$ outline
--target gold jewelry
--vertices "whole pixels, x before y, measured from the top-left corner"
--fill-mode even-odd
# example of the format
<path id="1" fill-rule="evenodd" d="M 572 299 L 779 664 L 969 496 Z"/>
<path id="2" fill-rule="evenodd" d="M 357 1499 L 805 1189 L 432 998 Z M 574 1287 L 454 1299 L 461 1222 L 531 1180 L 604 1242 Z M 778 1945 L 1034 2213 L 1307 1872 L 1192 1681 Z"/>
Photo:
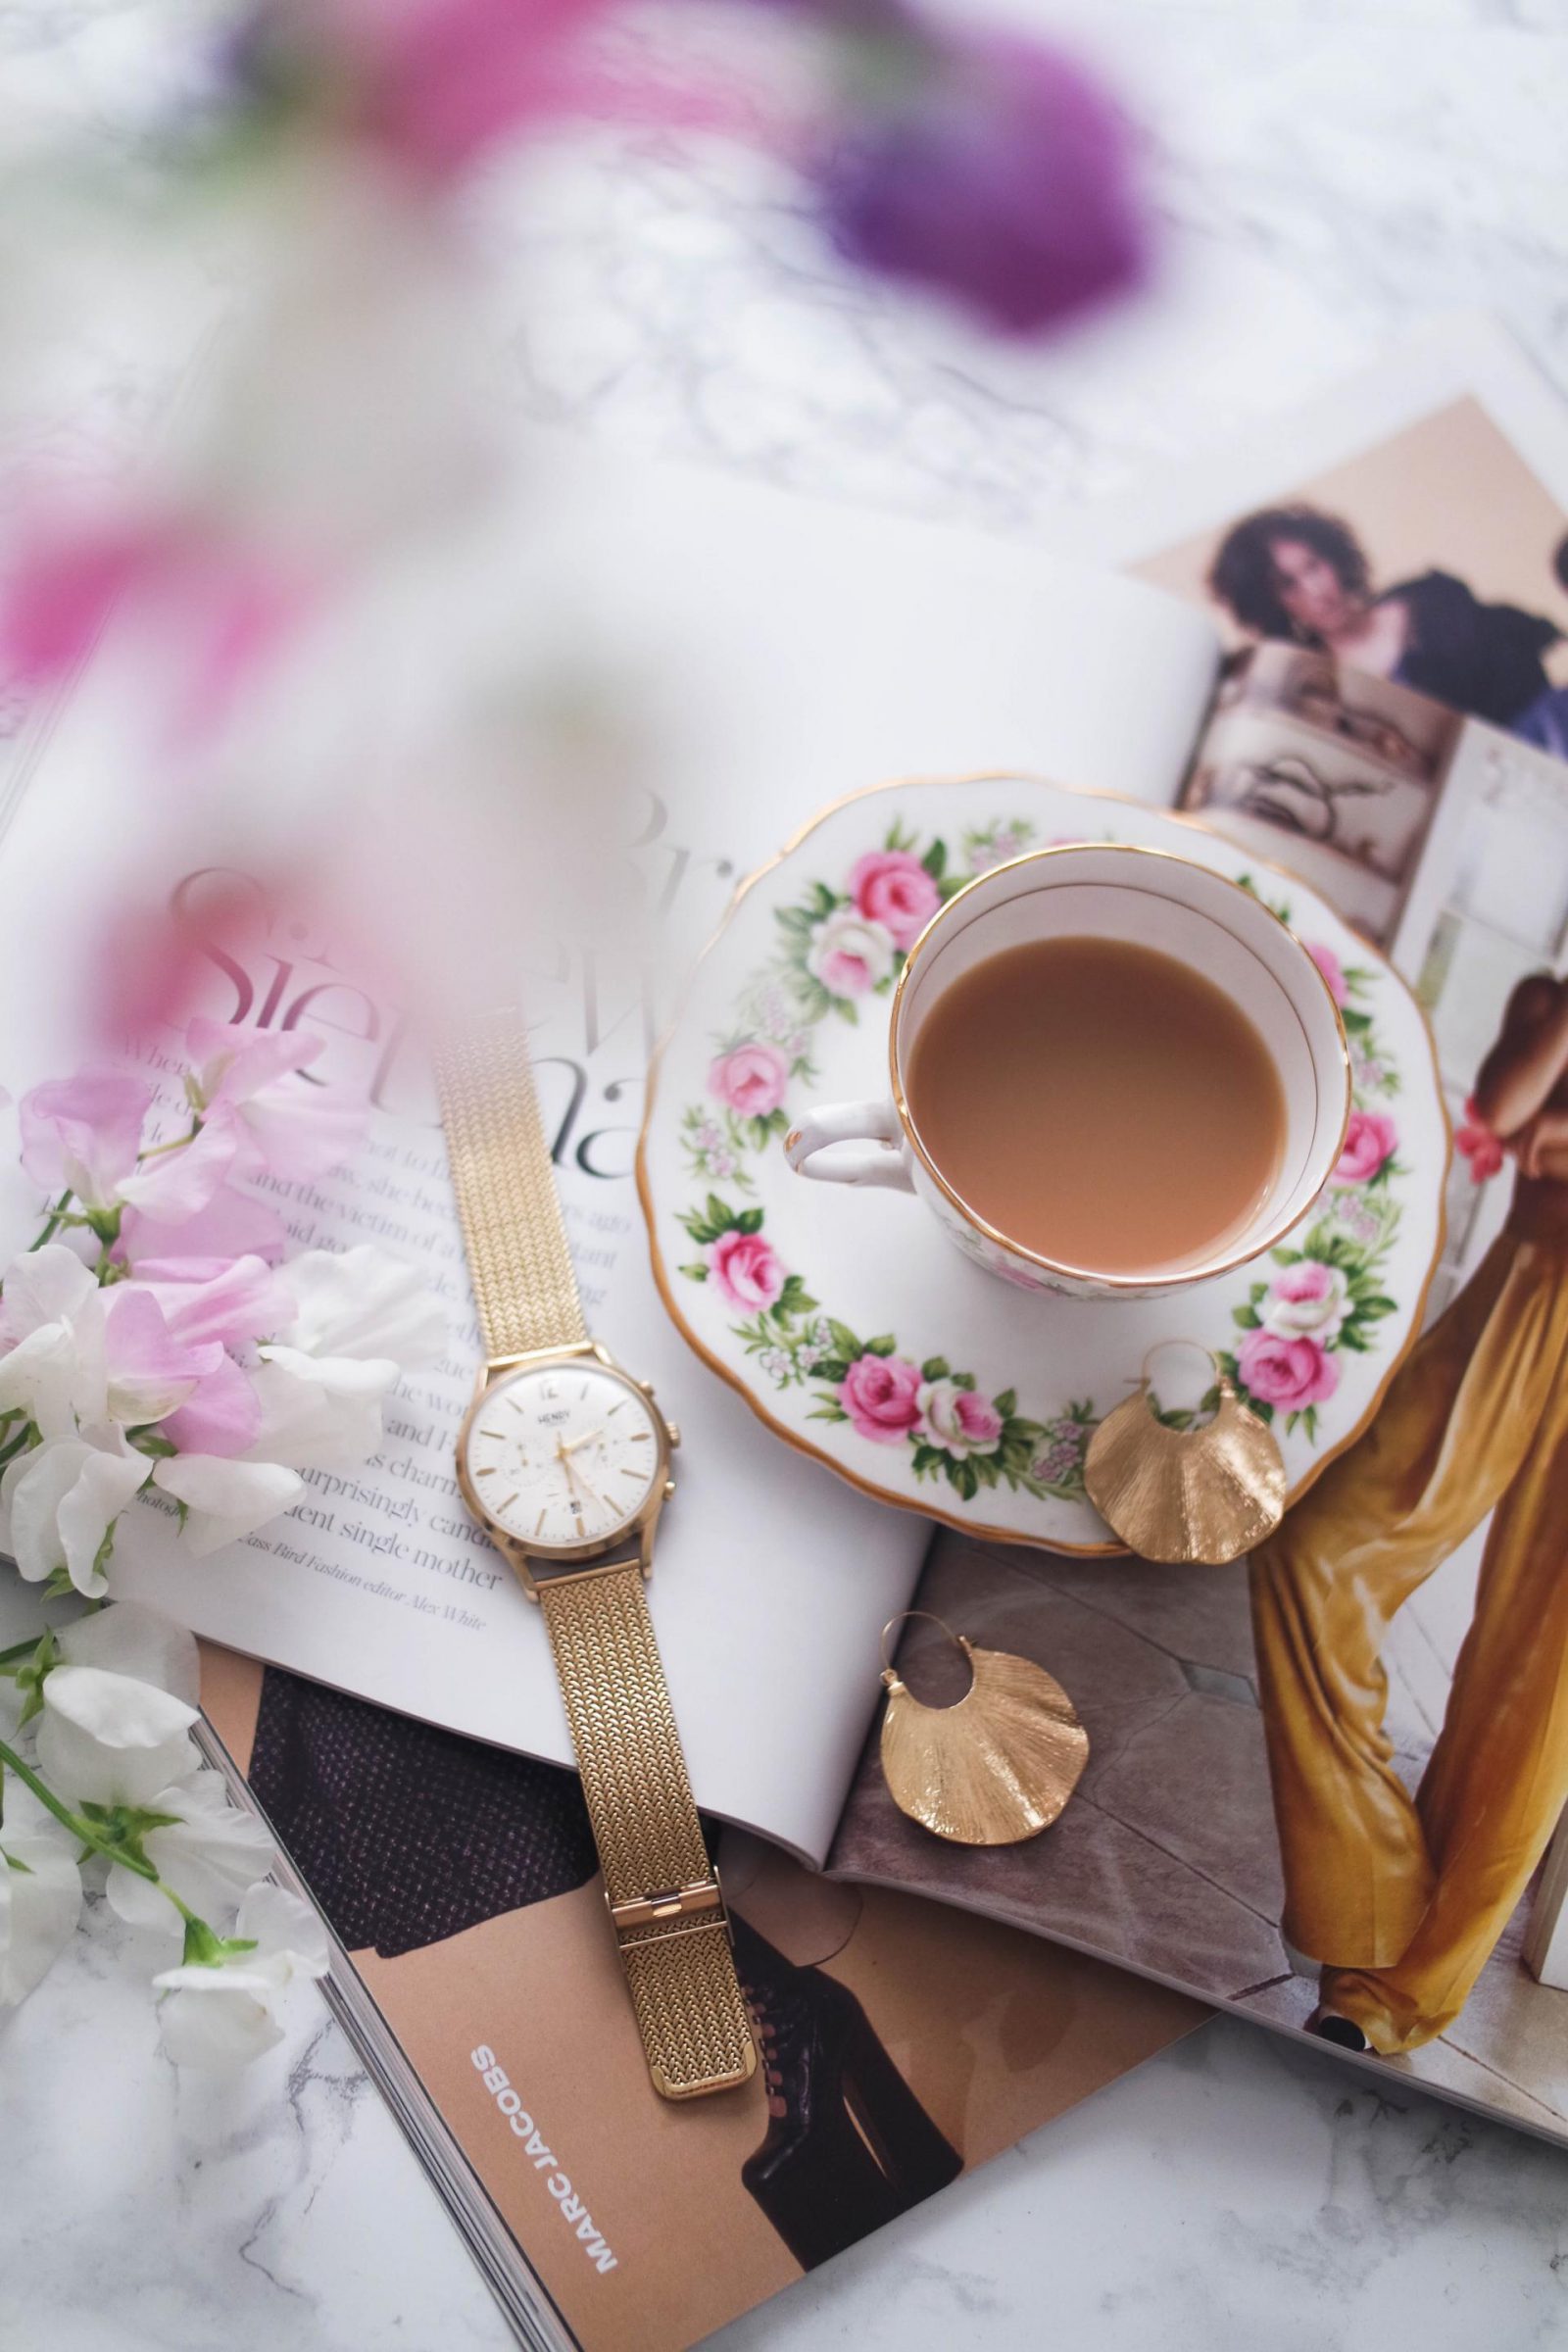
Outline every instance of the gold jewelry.
<path id="1" fill-rule="evenodd" d="M 692 2098 L 744 2083 L 756 2069 L 756 2046 L 735 1971 L 723 1895 L 706 1847 L 645 1594 L 658 1516 L 674 1489 L 668 1459 L 679 1434 L 653 1409 L 651 1386 L 633 1381 L 587 1334 L 518 1015 L 491 1014 L 442 1054 L 438 1075 L 448 1149 L 486 1359 L 458 1442 L 458 1479 L 467 1504 L 543 1612 L 603 1871 L 609 1914 L 655 2087 L 666 2099 Z"/>
<path id="2" fill-rule="evenodd" d="M 1089 1738 L 1062 1687 L 1045 1670 L 1024 1657 L 978 1647 L 926 1611 L 910 1611 L 889 1620 L 883 1631 L 883 1680 L 888 1695 L 880 1736 L 881 1763 L 888 1789 L 899 1809 L 940 1838 L 964 1845 L 989 1846 L 1016 1843 L 1038 1835 L 1059 1818 L 1089 1759 Z M 929 1616 L 964 1655 L 971 1670 L 970 1688 L 955 1705 L 934 1708 L 915 1698 L 887 1659 L 887 1640 L 893 1626 L 911 1616 Z"/>
<path id="3" fill-rule="evenodd" d="M 1085 1452 L 1084 1481 L 1089 1497 L 1118 1537 L 1148 1560 L 1172 1564 L 1225 1564 L 1272 1533 L 1284 1514 L 1288 1482 L 1280 1446 L 1270 1428 L 1243 1402 L 1219 1361 L 1206 1348 L 1216 1376 L 1217 1400 L 1211 1418 L 1200 1428 L 1180 1428 L 1158 1419 L 1152 1404 L 1147 1354 L 1136 1393 L 1102 1421 Z"/>

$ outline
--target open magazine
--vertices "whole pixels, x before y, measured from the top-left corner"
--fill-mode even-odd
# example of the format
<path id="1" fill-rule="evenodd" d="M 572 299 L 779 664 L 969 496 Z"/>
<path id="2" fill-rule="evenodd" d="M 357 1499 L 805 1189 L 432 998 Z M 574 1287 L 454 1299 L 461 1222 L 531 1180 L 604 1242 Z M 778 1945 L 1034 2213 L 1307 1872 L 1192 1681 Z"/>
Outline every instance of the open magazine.
<path id="1" fill-rule="evenodd" d="M 630 1187 L 642 1069 L 674 985 L 743 874 L 819 806 L 880 775 L 1023 768 L 1193 810 L 1301 871 L 1390 951 L 1431 1008 L 1450 1106 L 1476 1146 L 1457 1157 L 1438 1305 L 1468 1289 L 1506 1225 L 1518 1155 L 1470 1102 L 1519 990 L 1568 961 L 1568 771 L 1550 754 L 1568 602 L 1552 564 L 1568 521 L 1568 435 L 1521 364 L 1487 341 L 1390 369 L 1365 396 L 1278 438 L 1290 461 L 1243 468 L 1249 506 L 1301 510 L 1284 531 L 1365 669 L 1290 612 L 1278 637 L 1254 598 L 1216 608 L 1206 585 L 1239 505 L 1223 474 L 1143 507 L 1148 581 L 1116 581 L 1022 549 L 823 510 L 693 475 L 592 471 L 548 546 L 471 592 L 526 628 L 544 594 L 643 676 L 657 670 L 672 722 L 650 814 L 626 849 L 654 877 L 671 956 L 655 978 L 532 956 L 525 981 L 556 1156 L 593 1328 L 657 1387 L 686 1431 L 682 1491 L 663 1527 L 651 1601 L 701 1805 L 808 1867 L 990 1915 L 1282 2025 L 1302 2025 L 1319 1995 L 1282 1941 L 1281 1921 L 1318 1923 L 1309 1840 L 1269 1792 L 1292 1762 L 1287 1704 L 1259 1666 L 1245 1568 L 1177 1571 L 970 1545 L 862 1497 L 769 1439 L 664 1323 Z M 432 1099 L 398 1048 L 394 1013 L 344 979 L 327 947 L 266 936 L 212 939 L 212 1011 L 232 1019 L 313 1018 L 376 1088 L 379 1118 L 362 1165 L 291 1203 L 299 1235 L 338 1244 L 371 1236 L 434 1268 L 455 1309 L 450 1362 L 410 1385 L 384 1455 L 351 1480 L 320 1473 L 291 1517 L 198 1570 L 149 1510 L 123 1543 L 118 1584 L 270 1670 L 214 1717 L 355 1960 L 362 2037 L 423 2082 L 423 2131 L 455 2180 L 478 2147 L 473 2082 L 506 2068 L 498 2008 L 540 2065 L 570 2064 L 566 1994 L 594 1965 L 586 1939 L 527 1964 L 563 1991 L 534 2005 L 505 1936 L 529 1900 L 526 1854 L 474 1878 L 462 1918 L 416 1885 L 394 1923 L 357 1917 L 342 1825 L 437 1731 L 540 1761 L 537 1808 L 512 1778 L 489 1818 L 545 1822 L 539 1925 L 592 1911 L 591 1870 L 550 1808 L 569 1745 L 536 1615 L 465 1519 L 450 1465 L 476 1347 Z M 1092 1765 L 1062 1822 L 1026 1847 L 970 1853 L 931 1840 L 891 1808 L 871 1749 L 882 1623 L 916 1602 L 1056 1672 L 1091 1729 Z M 30 984 L 63 912 L 44 882 L 72 841 L 72 920 L 113 877 L 100 812 L 114 746 L 89 678 L 17 780 L 0 863 L 0 1080 L 14 1092 L 54 1067 L 49 1012 Z M 1480 1815 L 1447 1827 L 1487 1889 L 1477 1985 L 1440 2032 L 1388 2062 L 1433 2085 L 1568 2135 L 1563 2000 L 1521 1960 L 1527 1880 L 1553 1822 L 1513 1820 L 1500 1858 Z M 1473 1604 L 1475 1535 L 1457 1498 L 1433 1575 L 1394 1589 L 1355 1737 L 1394 1825 L 1439 1735 Z M 1490 1693 L 1524 1743 L 1547 1734 L 1556 1593 L 1526 1603 L 1539 1685 Z M 750 1847 L 762 1886 L 795 1888 L 779 1912 L 839 1899 Z M 738 1887 L 740 1914 L 788 1960 L 840 1946 L 771 1931 Z M 902 1905 L 876 1979 L 932 1931 Z M 600 2222 L 591 2180 L 545 2137 L 571 2194 Z M 1486 637 L 1505 638 L 1517 707 L 1503 710 Z M 663 2273 L 669 2343 L 696 2323 Z M 1186 2022 L 1144 2011 L 1143 2049 Z M 760 2261 L 729 2310 L 779 2283 Z M 1438 1876 L 1410 1834 L 1407 1877 Z M 1550 1429 L 1549 1365 L 1532 1428 Z M 533 2221 L 507 2216 L 536 2262 Z M 439 2038 L 448 2008 L 474 2026 Z"/>

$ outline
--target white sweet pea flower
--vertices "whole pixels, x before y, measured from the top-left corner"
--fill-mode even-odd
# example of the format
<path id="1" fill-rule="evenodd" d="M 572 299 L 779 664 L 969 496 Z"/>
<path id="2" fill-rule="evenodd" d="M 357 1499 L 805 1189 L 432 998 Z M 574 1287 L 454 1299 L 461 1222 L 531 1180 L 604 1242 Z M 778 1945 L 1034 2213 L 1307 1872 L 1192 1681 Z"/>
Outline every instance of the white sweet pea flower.
<path id="1" fill-rule="evenodd" d="M 0 1834 L 0 2006 L 15 2006 L 32 1990 L 65 1947 L 75 1927 L 83 1898 L 74 1840 L 14 1775 L 6 1775 Z"/>
<path id="2" fill-rule="evenodd" d="M 54 1243 L 17 1256 L 6 1270 L 0 1304 L 0 1346 L 11 1343 L 0 1358 L 0 1412 L 22 1409 L 46 1438 L 74 1435 L 77 1420 L 103 1421 L 108 1411 L 105 1297 L 92 1273 L 68 1247 Z"/>
<path id="3" fill-rule="evenodd" d="M 250 1378 L 262 1409 L 262 1428 L 249 1453 L 254 1462 L 281 1462 L 295 1469 L 341 1468 L 367 1460 L 380 1446 L 383 1433 L 381 1406 L 399 1378 L 399 1367 L 392 1358 L 314 1357 L 294 1348 L 269 1347 Z"/>
<path id="4" fill-rule="evenodd" d="M 202 2068 L 233 2067 L 250 2061 L 282 2038 L 274 2012 L 277 1996 L 294 1977 L 320 1978 L 330 1964 L 325 1931 L 310 1907 L 277 1886 L 265 1883 L 252 1886 L 239 1906 L 233 1937 L 252 1941 L 255 1949 L 226 1955 L 214 1963 L 186 1962 L 154 1978 L 155 1987 L 167 1994 L 160 2011 L 165 2053 L 178 2066 Z"/>
<path id="5" fill-rule="evenodd" d="M 435 1360 L 445 1345 L 447 1322 L 443 1307 L 416 1269 L 372 1245 L 362 1245 L 341 1252 L 311 1250 L 280 1266 L 277 1278 L 297 1302 L 294 1322 L 271 1335 L 277 1345 L 315 1357 L 390 1358 L 405 1372 Z"/>
<path id="6" fill-rule="evenodd" d="M 304 1484 L 295 1471 L 274 1461 L 245 1461 L 192 1452 L 158 1461 L 153 1470 L 153 1483 L 187 1507 L 183 1536 L 190 1551 L 204 1557 L 250 1534 L 288 1507 L 304 1491 Z"/>
<path id="7" fill-rule="evenodd" d="M 416 1270 L 371 1245 L 341 1252 L 310 1251 L 279 1268 L 278 1277 L 297 1304 L 295 1319 L 264 1347 L 252 1381 L 262 1405 L 262 1429 L 247 1453 L 250 1460 L 282 1462 L 295 1468 L 337 1467 L 367 1459 L 382 1442 L 381 1406 L 402 1372 L 437 1357 L 446 1338 L 446 1315 Z"/>
<path id="8" fill-rule="evenodd" d="M 36 1738 L 37 1768 L 54 1789 L 74 1801 L 148 1806 L 159 1792 L 192 1773 L 198 1759 L 188 1734 L 198 1717 L 196 1707 L 154 1685 L 96 1665 L 56 1665 L 44 1682 Z"/>
<path id="9" fill-rule="evenodd" d="M 143 1835 L 142 1848 L 166 1886 L 210 1925 L 228 1917 L 247 1888 L 274 1865 L 276 1851 L 261 1822 L 230 1804 L 220 1773 L 205 1768 L 151 1796 L 147 1809 L 175 1819 Z M 107 1884 L 107 1900 L 120 1917 L 134 1926 L 176 1932 L 181 1922 L 172 1905 L 158 1886 L 125 1869 L 111 1869 Z"/>
<path id="10" fill-rule="evenodd" d="M 121 1600 L 60 1628 L 55 1639 L 63 1660 L 71 1665 L 99 1668 L 151 1685 L 195 1708 L 199 1702 L 200 1664 L 196 1642 L 187 1629 L 135 1601 Z"/>
<path id="11" fill-rule="evenodd" d="M 126 1448 L 118 1430 L 106 1429 L 83 1436 L 57 1437 L 15 1457 L 0 1477 L 0 1545 L 10 1552 L 24 1580 L 39 1583 L 63 1567 L 74 1588 L 87 1597 L 100 1598 L 108 1589 L 100 1555 L 114 1522 L 148 1479 L 147 1458 Z"/>

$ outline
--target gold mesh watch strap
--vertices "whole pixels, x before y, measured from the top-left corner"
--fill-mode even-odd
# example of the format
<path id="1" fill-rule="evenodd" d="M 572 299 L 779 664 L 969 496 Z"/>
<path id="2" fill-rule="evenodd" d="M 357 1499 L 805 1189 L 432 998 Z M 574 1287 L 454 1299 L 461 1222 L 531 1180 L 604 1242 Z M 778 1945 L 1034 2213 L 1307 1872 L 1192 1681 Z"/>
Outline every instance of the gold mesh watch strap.
<path id="1" fill-rule="evenodd" d="M 546 1620 L 602 1866 L 612 1921 L 655 2087 L 677 2100 L 739 2085 L 755 2071 L 756 2050 L 735 1971 L 724 1908 L 703 1838 L 647 1603 L 641 1560 L 635 1559 L 533 1581 Z M 586 1330 L 534 1091 L 521 1017 L 511 1009 L 487 1016 L 447 1046 L 437 1069 L 452 1172 L 487 1358 L 493 1365 L 520 1355 L 584 1345 Z"/>
<path id="2" fill-rule="evenodd" d="M 486 1355 L 492 1363 L 546 1348 L 583 1343 L 587 1334 L 519 1015 L 511 1008 L 487 1014 L 446 1045 L 437 1073 L 449 1157 Z"/>
<path id="3" fill-rule="evenodd" d="M 680 2099 L 736 2086 L 753 2074 L 757 2054 L 730 1949 L 727 1920 L 697 1814 L 648 1606 L 640 1563 L 635 1559 L 620 1566 L 540 1582 L 538 1588 L 604 1874 L 607 1899 L 655 2086 L 667 2098 Z"/>

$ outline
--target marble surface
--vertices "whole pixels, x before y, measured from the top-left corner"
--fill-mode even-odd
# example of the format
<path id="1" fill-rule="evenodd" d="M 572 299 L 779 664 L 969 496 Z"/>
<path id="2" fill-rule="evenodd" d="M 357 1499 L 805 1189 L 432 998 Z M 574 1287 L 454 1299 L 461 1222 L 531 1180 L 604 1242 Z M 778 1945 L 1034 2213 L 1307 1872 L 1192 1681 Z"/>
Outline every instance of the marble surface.
<path id="1" fill-rule="evenodd" d="M 1318 387 L 1437 308 L 1490 306 L 1568 390 L 1568 222 L 1560 154 L 1568 82 L 1568 0 L 1105 0 L 1089 7 L 1011 0 L 1013 14 L 1079 26 L 1136 89 L 1153 125 L 1169 253 L 1164 291 L 1148 310 L 1037 356 L 998 351 L 825 270 L 768 174 L 728 158 L 684 164 L 658 143 L 606 141 L 553 169 L 525 212 L 495 191 L 491 230 L 531 289 L 506 343 L 527 406 L 635 447 L 698 457 L 797 487 L 1048 540 L 1058 504 L 1135 482 L 1140 466 L 1202 448 Z M 990 2352 L 1049 2339 L 1094 2352 L 1355 2352 L 1385 2345 L 1530 2347 L 1568 2331 L 1568 2156 L 1225 2019 L 727 2331 L 731 2352 L 849 2343 L 917 2352 L 952 2339 Z M 389 2119 L 314 1995 L 297 1996 L 285 2044 L 233 2094 L 179 2083 L 157 2056 L 141 1960 L 100 1904 L 63 1966 L 0 2031 L 6 2171 L 0 2201 L 0 2345 L 52 2352 L 438 2352 L 510 2340 L 487 2293 Z M 205 12 L 168 0 L 0 0 L 0 75 L 9 134 L 71 121 L 110 137 L 127 74 L 157 77 L 167 30 Z M 60 356 L 61 403 L 31 421 L 37 439 L 113 446 L 157 406 L 210 288 L 194 284 L 165 318 L 103 320 Z"/>

